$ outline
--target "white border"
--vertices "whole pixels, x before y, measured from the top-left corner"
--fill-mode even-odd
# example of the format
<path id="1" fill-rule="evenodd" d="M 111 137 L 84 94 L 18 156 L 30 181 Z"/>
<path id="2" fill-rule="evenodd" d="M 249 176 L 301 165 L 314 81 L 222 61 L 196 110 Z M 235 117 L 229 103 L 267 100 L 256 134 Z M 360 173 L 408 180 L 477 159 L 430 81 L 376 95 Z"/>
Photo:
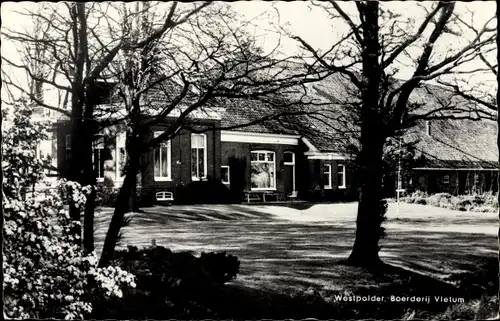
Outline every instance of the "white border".
<path id="1" fill-rule="evenodd" d="M 298 145 L 300 136 L 296 135 L 287 135 L 266 133 L 262 133 L 231 131 L 221 131 L 221 142 L 229 142 L 252 143 L 275 144 L 294 145 Z"/>
<path id="2" fill-rule="evenodd" d="M 304 154 L 306 155 L 308 159 L 330 160 L 345 160 L 348 159 L 344 156 L 340 154 L 336 153 L 331 153 L 311 152 L 305 152 Z"/>

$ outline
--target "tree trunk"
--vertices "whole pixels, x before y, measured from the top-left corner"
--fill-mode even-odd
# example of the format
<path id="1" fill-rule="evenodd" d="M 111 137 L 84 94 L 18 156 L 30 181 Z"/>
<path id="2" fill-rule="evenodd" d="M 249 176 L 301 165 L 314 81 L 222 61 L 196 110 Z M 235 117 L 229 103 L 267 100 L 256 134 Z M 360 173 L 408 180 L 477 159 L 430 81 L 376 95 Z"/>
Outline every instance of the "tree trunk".
<path id="1" fill-rule="evenodd" d="M 83 132 L 84 136 L 82 140 L 83 144 L 83 176 L 81 182 L 82 186 L 91 186 L 91 193 L 87 197 L 84 210 L 83 235 L 83 245 L 86 253 L 90 253 L 94 251 L 94 216 L 95 210 L 96 188 L 97 183 L 96 174 L 93 161 L 93 147 L 96 131 L 96 127 L 92 120 L 93 118 L 93 102 L 87 100 L 84 114 L 85 118 Z M 91 90 L 87 89 L 86 97 L 92 97 L 93 95 Z"/>
<path id="2" fill-rule="evenodd" d="M 131 193 L 129 201 L 129 210 L 135 212 L 136 212 L 140 209 L 138 208 L 137 195 L 137 174 L 133 176 L 133 181 L 131 184 Z"/>
<path id="3" fill-rule="evenodd" d="M 84 162 L 82 161 L 84 158 L 84 145 L 79 141 L 83 136 L 83 125 L 81 122 L 80 117 L 73 117 L 72 126 L 70 146 L 71 146 L 71 153 L 69 167 L 69 171 L 67 177 L 68 181 L 73 181 L 81 184 L 84 176 L 83 169 Z M 81 215 L 80 209 L 72 202 L 69 203 L 69 213 L 72 221 L 80 223 Z M 70 233 L 75 239 L 75 243 L 81 245 L 81 226 L 74 226 Z"/>
<path id="4" fill-rule="evenodd" d="M 498 163 L 499 169 L 499 175 L 497 176 L 498 182 L 498 195 L 497 193 L 498 201 L 500 205 L 500 108 L 499 104 L 500 100 L 500 90 L 497 86 L 497 128 L 498 126 L 497 135 L 497 144 L 499 155 Z M 499 30 L 500 32 L 500 26 L 497 22 L 497 35 L 496 33 L 497 49 L 500 42 Z M 499 286 L 498 294 L 499 304 L 498 309 L 498 313 L 497 317 L 500 316 L 500 288 Z M 497 1 L 496 12 L 497 20 L 500 13 L 500 6 Z M 500 280 L 500 247 L 498 253 L 499 267 L 499 274 L 498 276 Z M 497 63 L 500 63 L 500 50 L 497 50 Z M 497 72 L 497 83 L 500 88 L 500 86 L 500 77 Z M 500 224 L 499 226 L 498 232 L 498 236 L 499 246 L 500 246 Z M 499 211 L 499 221 L 500 219 L 500 209 Z"/>
<path id="5" fill-rule="evenodd" d="M 94 214 L 95 210 L 96 188 L 96 175 L 92 160 L 92 146 L 94 138 L 93 131 L 90 127 L 89 131 L 85 133 L 84 144 L 85 157 L 84 158 L 84 179 L 82 183 L 83 186 L 91 186 L 91 193 L 87 197 L 84 210 L 83 235 L 83 245 L 85 253 L 90 253 L 94 251 Z"/>
<path id="6" fill-rule="evenodd" d="M 362 101 L 360 117 L 361 123 L 361 150 L 358 156 L 359 200 L 356 227 L 356 237 L 352 252 L 348 259 L 348 263 L 360 266 L 371 266 L 381 263 L 378 253 L 379 249 L 378 242 L 383 233 L 381 226 L 383 219 L 382 206 L 383 148 L 387 133 L 382 119 L 380 97 L 381 68 L 379 60 L 380 51 L 378 17 L 378 1 L 359 3 L 358 8 L 363 27 L 363 35 L 361 43 L 363 66 L 363 76 L 361 97 Z"/>
<path id="7" fill-rule="evenodd" d="M 99 262 L 99 266 L 107 266 L 113 257 L 116 244 L 118 240 L 120 230 L 123 224 L 125 214 L 130 211 L 130 200 L 137 180 L 136 176 L 139 169 L 139 155 L 134 148 L 129 151 L 128 164 L 126 164 L 125 177 L 124 181 L 120 189 L 113 214 L 106 236 L 101 257 Z"/>
<path id="8" fill-rule="evenodd" d="M 356 237 L 352 252 L 348 259 L 348 263 L 357 266 L 374 266 L 381 263 L 378 253 L 379 249 L 378 243 L 382 235 L 382 225 L 384 212 L 381 207 L 382 197 L 382 161 L 384 140 L 376 134 L 365 130 L 363 140 L 363 145 L 358 159 L 359 193 L 359 201 L 356 225 Z"/>

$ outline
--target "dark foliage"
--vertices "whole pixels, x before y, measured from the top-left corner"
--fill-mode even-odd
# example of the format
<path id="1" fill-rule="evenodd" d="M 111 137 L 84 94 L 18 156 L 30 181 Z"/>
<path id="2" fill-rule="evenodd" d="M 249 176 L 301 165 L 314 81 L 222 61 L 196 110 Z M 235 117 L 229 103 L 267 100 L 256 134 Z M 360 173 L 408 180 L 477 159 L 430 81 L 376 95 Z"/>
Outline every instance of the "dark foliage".
<path id="1" fill-rule="evenodd" d="M 214 179 L 209 179 L 205 181 L 195 181 L 183 186 L 179 186 L 175 189 L 174 196 L 176 204 L 184 204 L 188 205 L 195 204 L 225 204 L 232 203 L 236 201 L 230 191 L 220 180 Z"/>
<path id="2" fill-rule="evenodd" d="M 136 275 L 136 288 L 125 291 L 123 298 L 110 300 L 97 300 L 94 305 L 94 318 L 133 318 L 142 319 L 194 317 L 200 317 L 215 316 L 206 303 L 210 301 L 212 296 L 223 288 L 224 284 L 237 277 L 239 270 L 240 263 L 237 257 L 223 253 L 203 253 L 197 257 L 188 252 L 181 252 L 175 253 L 161 246 L 155 246 L 139 250 L 135 247 L 129 247 L 125 250 L 115 252 L 114 261 L 124 269 Z"/>
<path id="3" fill-rule="evenodd" d="M 98 185 L 96 192 L 96 206 L 115 207 L 119 191 L 119 188 L 111 187 L 107 186 L 105 181 L 103 185 Z M 137 188 L 137 202 L 138 206 L 142 207 L 147 206 L 151 206 L 150 202 L 146 196 L 141 193 L 141 188 Z"/>
<path id="4" fill-rule="evenodd" d="M 458 286 L 470 295 L 478 297 L 482 295 L 495 295 L 498 290 L 499 284 L 498 274 L 499 268 L 498 259 L 494 257 L 484 257 L 479 260 L 475 268 L 471 269 L 471 266 L 465 267 L 473 271 L 464 272 L 455 274 L 450 277 L 448 281 L 456 282 Z"/>

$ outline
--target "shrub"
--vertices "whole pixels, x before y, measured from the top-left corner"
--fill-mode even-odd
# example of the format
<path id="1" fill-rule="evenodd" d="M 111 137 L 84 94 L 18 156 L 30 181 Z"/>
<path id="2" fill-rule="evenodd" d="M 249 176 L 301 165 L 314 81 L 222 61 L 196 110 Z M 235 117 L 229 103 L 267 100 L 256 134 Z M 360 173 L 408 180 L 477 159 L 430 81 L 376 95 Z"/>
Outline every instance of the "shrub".
<path id="1" fill-rule="evenodd" d="M 104 185 L 98 185 L 96 191 L 96 206 L 115 207 L 116 203 L 120 189 L 121 188 L 115 187 L 111 187 Z M 137 199 L 136 199 L 138 206 L 149 206 L 145 200 L 139 186 L 136 191 L 136 195 Z"/>
<path id="2" fill-rule="evenodd" d="M 492 192 L 487 192 L 483 194 L 469 194 L 456 196 L 446 193 L 439 193 L 431 195 L 427 195 L 425 192 L 417 191 L 410 195 L 401 198 L 401 201 L 411 203 L 441 207 L 454 210 L 463 211 L 486 212 L 496 212 L 498 209 L 498 203 L 497 194 Z"/>
<path id="3" fill-rule="evenodd" d="M 497 313 L 498 307 L 498 298 L 495 296 L 484 296 L 477 300 L 467 301 L 463 303 L 454 304 L 447 308 L 447 310 L 434 318 L 440 320 L 482 320 L 491 319 L 495 317 Z"/>
<path id="4" fill-rule="evenodd" d="M 211 287 L 218 287 L 237 277 L 240 263 L 237 257 L 224 253 L 202 253 L 200 257 L 196 257 L 190 253 L 186 252 L 175 253 L 161 246 L 154 246 L 139 250 L 135 247 L 129 246 L 127 250 L 116 251 L 115 260 L 122 266 L 130 268 L 133 271 L 143 271 L 139 274 L 146 275 L 142 272 L 146 271 L 158 277 L 153 281 L 155 286 L 159 285 L 158 281 L 168 283 L 170 287 L 176 287 L 182 285 L 188 287 L 204 288 Z"/>
<path id="5" fill-rule="evenodd" d="M 185 186 L 179 186 L 176 188 L 174 193 L 175 203 L 180 204 L 220 204 L 236 202 L 233 195 L 230 191 L 220 180 L 213 179 L 209 179 L 205 181 L 194 181 Z"/>
<path id="6" fill-rule="evenodd" d="M 188 316 L 193 318 L 199 310 L 199 315 L 205 317 L 210 314 L 209 308 L 205 307 L 203 303 L 212 300 L 215 292 L 238 275 L 240 262 L 237 257 L 223 253 L 203 253 L 198 257 L 186 252 L 175 253 L 163 246 L 153 246 L 139 250 L 137 247 L 130 246 L 125 250 L 115 251 L 114 262 L 135 274 L 137 279 L 137 287 L 125 294 L 123 300 L 114 300 L 110 306 L 110 300 L 101 300 L 94 317 L 99 318 L 119 318 L 124 317 L 131 318 L 136 317 L 159 318 Z"/>
<path id="7" fill-rule="evenodd" d="M 103 186 L 104 185 L 98 185 L 97 189 L 96 190 L 96 206 L 104 206 L 113 207 L 116 203 L 117 198 L 119 190 L 115 188 Z"/>
<path id="8" fill-rule="evenodd" d="M 122 289 L 128 285 L 133 286 L 134 276 L 117 267 L 98 268 L 96 254 L 83 255 L 78 236 L 74 237 L 71 232 L 74 226 L 80 224 L 71 220 L 66 207 L 70 201 L 81 207 L 85 202 L 85 193 L 89 191 L 89 187 L 84 188 L 73 182 L 61 181 L 53 185 L 43 185 L 44 172 L 43 168 L 50 160 L 34 158 L 36 147 L 41 140 L 46 138 L 46 126 L 32 122 L 31 108 L 22 102 L 17 105 L 12 127 L 4 133 L 3 156 L 4 181 L 2 186 L 4 193 L 3 205 L 4 209 L 4 258 L 3 262 L 4 276 L 4 304 L 6 316 L 13 318 L 47 318 L 83 319 L 91 313 L 93 297 L 118 297 L 122 295 Z M 34 184 L 38 184 L 40 188 L 26 193 Z"/>
<path id="9" fill-rule="evenodd" d="M 427 204 L 429 205 L 441 207 L 445 207 L 449 204 L 451 204 L 451 195 L 447 193 L 436 193 L 438 194 L 434 194 L 427 197 Z"/>
<path id="10" fill-rule="evenodd" d="M 426 205 L 427 203 L 426 199 L 428 198 L 428 194 L 425 192 L 423 192 L 418 190 L 413 193 L 407 196 L 401 198 L 401 201 L 409 203 L 412 203 Z"/>

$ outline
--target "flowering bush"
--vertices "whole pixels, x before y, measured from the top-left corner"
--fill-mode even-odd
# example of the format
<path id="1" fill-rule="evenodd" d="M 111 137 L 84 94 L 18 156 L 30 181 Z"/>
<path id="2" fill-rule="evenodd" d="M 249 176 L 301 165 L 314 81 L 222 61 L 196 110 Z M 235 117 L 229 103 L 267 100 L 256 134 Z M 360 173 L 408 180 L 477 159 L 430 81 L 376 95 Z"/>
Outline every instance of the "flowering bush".
<path id="1" fill-rule="evenodd" d="M 78 204 L 84 204 L 89 187 L 83 188 L 74 182 L 60 181 L 52 185 L 43 183 L 44 173 L 43 168 L 49 162 L 35 157 L 37 144 L 46 137 L 47 126 L 32 121 L 31 108 L 22 102 L 16 106 L 13 125 L 4 133 L 3 160 L 4 180 L 3 184 L 4 200 L 4 300 L 6 316 L 14 318 L 85 318 L 92 310 L 92 299 L 100 295 L 106 297 L 121 297 L 123 286 L 134 286 L 134 276 L 118 267 L 97 267 L 98 260 L 95 254 L 83 255 L 80 247 L 70 232 L 73 226 L 80 223 L 71 221 L 67 208 L 70 199 Z M 37 184 L 40 188 L 32 188 Z"/>

